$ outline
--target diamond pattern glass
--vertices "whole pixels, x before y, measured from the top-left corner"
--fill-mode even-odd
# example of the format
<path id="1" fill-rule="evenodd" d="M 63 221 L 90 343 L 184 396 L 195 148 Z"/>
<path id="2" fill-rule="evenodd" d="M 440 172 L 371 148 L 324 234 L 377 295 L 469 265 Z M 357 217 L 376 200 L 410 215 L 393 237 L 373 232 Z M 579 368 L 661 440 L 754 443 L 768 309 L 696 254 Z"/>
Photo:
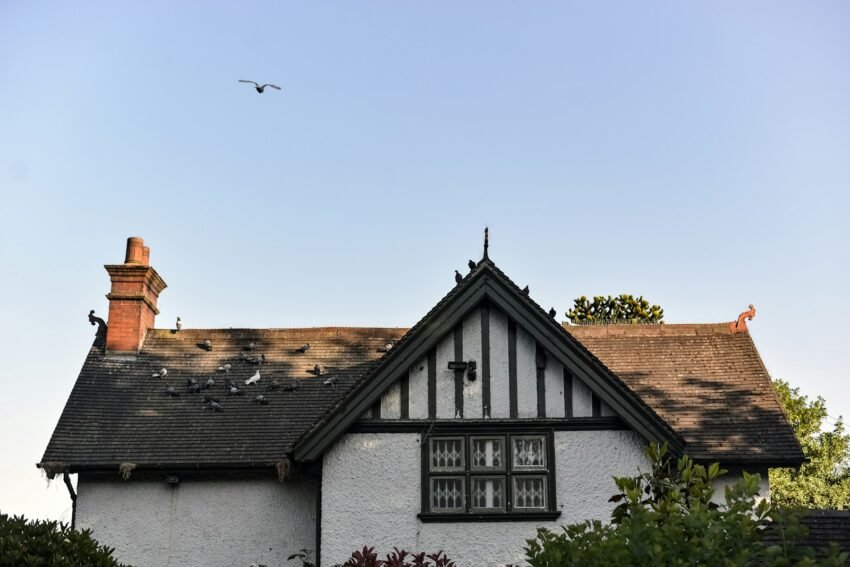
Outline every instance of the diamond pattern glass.
<path id="1" fill-rule="evenodd" d="M 464 470 L 465 466 L 463 449 L 464 441 L 462 438 L 449 438 L 445 439 L 431 439 L 431 471 L 449 471 Z"/>
<path id="2" fill-rule="evenodd" d="M 513 503 L 514 509 L 546 509 L 546 488 L 545 477 L 518 476 L 513 478 Z"/>
<path id="3" fill-rule="evenodd" d="M 504 478 L 479 478 L 473 477 L 472 482 L 472 507 L 481 510 L 500 510 L 504 509 Z"/>
<path id="4" fill-rule="evenodd" d="M 471 438 L 471 446 L 472 470 L 500 470 L 504 468 L 504 443 L 502 438 Z"/>
<path id="5" fill-rule="evenodd" d="M 463 511 L 465 506 L 464 483 L 462 478 L 454 477 L 432 477 L 431 482 L 431 510 L 435 512 L 446 512 Z"/>
<path id="6" fill-rule="evenodd" d="M 545 442 L 545 438 L 541 436 L 512 436 L 513 456 L 513 469 L 541 469 L 546 467 Z"/>

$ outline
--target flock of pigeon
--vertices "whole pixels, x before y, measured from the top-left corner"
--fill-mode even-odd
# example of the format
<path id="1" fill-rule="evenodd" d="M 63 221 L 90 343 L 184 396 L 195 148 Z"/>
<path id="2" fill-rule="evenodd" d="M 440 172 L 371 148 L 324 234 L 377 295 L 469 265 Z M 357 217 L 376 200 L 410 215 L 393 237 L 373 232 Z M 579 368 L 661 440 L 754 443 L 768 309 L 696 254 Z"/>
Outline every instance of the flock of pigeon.
<path id="1" fill-rule="evenodd" d="M 256 346 L 255 342 L 249 342 L 240 352 L 238 360 L 245 364 L 258 366 L 254 373 L 241 385 L 229 377 L 234 364 L 226 363 L 218 367 L 218 373 L 224 377 L 220 381 L 211 375 L 204 382 L 192 377 L 187 378 L 185 393 L 192 394 L 203 394 L 202 398 L 205 407 L 214 412 L 224 411 L 220 396 L 236 397 L 242 396 L 262 379 L 259 367 L 267 360 L 265 354 L 255 354 Z M 301 386 L 301 380 L 296 378 L 283 385 L 277 380 L 272 380 L 263 391 L 268 392 L 280 390 L 284 392 L 297 392 Z M 171 397 L 180 397 L 182 392 L 166 381 L 165 394 Z M 306 372 L 318 377 L 325 374 L 325 370 L 321 365 L 317 364 Z M 257 393 L 252 400 L 259 405 L 267 405 L 269 400 L 264 393 Z M 211 339 L 206 339 L 196 345 L 207 352 L 214 350 Z M 169 374 L 168 368 L 163 368 L 153 373 L 151 377 L 165 379 Z M 310 343 L 306 343 L 293 350 L 296 354 L 305 354 L 311 347 Z M 337 376 L 329 376 L 323 382 L 324 386 L 334 387 L 337 383 Z M 181 318 L 177 317 L 174 333 L 179 333 L 184 325 Z M 215 389 L 219 386 L 223 387 L 217 393 Z M 392 347 L 391 343 L 386 346 L 387 350 Z"/>
<path id="2" fill-rule="evenodd" d="M 203 400 L 206 407 L 216 413 L 224 410 L 219 398 L 207 391 L 217 386 L 218 382 L 212 377 L 201 383 L 196 378 L 191 377 L 186 380 L 186 391 L 195 395 L 204 391 Z M 249 342 L 239 355 L 239 360 L 244 363 L 259 366 L 266 362 L 266 357 L 264 353 L 254 354 L 257 345 L 253 342 Z M 287 392 L 298 391 L 302 382 L 296 378 L 283 387 L 278 380 L 272 380 L 265 389 L 266 392 L 280 390 Z M 236 382 L 228 378 L 223 383 L 223 392 L 229 396 L 242 396 L 244 391 Z M 245 387 L 252 386 L 260 382 L 261 374 L 259 368 L 244 383 Z M 306 372 L 318 377 L 326 373 L 322 365 L 317 364 Z M 254 84 L 258 93 L 262 93 L 267 86 L 280 90 L 280 87 L 270 84 L 260 85 L 252 81 L 240 81 Z M 165 393 L 171 397 L 178 397 L 182 394 L 167 382 Z M 254 398 L 254 402 L 260 405 L 267 405 L 269 401 L 264 394 L 258 393 Z M 197 346 L 208 352 L 213 350 L 211 339 L 206 339 Z M 385 345 L 377 349 L 377 352 L 388 353 L 394 346 L 396 341 L 392 340 Z M 218 372 L 228 376 L 233 364 L 227 363 L 217 368 Z M 324 386 L 335 386 L 338 382 L 336 376 L 330 376 L 323 381 Z M 311 347 L 310 343 L 305 343 L 293 351 L 304 355 Z M 169 372 L 165 367 L 158 372 L 153 373 L 152 377 L 164 379 Z M 463 282 L 464 276 L 455 270 L 455 281 L 458 286 Z M 181 332 L 183 325 L 181 318 L 177 316 L 175 332 Z M 478 266 L 472 259 L 467 263 L 471 273 Z M 553 306 L 548 313 L 550 317 L 555 318 L 557 313 Z M 529 296 L 529 287 L 525 286 L 521 291 L 524 296 Z"/>

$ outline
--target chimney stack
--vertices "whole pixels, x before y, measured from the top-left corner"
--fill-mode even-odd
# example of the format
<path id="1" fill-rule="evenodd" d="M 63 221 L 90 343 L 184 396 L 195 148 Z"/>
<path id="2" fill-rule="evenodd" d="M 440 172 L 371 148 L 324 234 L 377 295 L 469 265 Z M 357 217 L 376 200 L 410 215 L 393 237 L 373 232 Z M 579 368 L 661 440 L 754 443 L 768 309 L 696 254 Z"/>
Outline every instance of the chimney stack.
<path id="1" fill-rule="evenodd" d="M 157 306 L 158 295 L 166 288 L 166 283 L 149 264 L 150 250 L 139 237 L 129 237 L 127 241 L 124 265 L 105 265 L 111 280 L 111 292 L 106 296 L 109 302 L 108 326 L 106 340 L 106 350 L 110 352 L 138 352 L 144 340 L 147 330 L 153 328 L 155 316 L 159 313 Z"/>

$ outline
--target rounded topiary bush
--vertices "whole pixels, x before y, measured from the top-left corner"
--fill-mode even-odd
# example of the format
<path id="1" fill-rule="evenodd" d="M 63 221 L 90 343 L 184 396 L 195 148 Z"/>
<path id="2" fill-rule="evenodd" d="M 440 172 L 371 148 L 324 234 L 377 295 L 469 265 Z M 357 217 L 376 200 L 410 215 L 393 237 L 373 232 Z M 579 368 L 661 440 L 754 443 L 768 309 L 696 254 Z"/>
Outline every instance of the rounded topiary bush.
<path id="1" fill-rule="evenodd" d="M 28 521 L 22 516 L 10 516 L 0 513 L 0 567 L 33 567 L 37 566 L 62 567 L 78 567 L 82 565 L 93 567 L 127 567 L 113 558 L 113 549 L 99 543 L 91 537 L 91 530 L 77 531 L 65 524 L 52 521 Z"/>

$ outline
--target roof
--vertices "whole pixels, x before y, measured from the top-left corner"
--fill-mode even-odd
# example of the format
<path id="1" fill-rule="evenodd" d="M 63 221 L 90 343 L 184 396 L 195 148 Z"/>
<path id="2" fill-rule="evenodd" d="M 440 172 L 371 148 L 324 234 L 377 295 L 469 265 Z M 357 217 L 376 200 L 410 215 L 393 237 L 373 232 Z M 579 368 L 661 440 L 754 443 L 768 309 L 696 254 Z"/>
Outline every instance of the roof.
<path id="1" fill-rule="evenodd" d="M 804 458 L 748 332 L 732 334 L 728 324 L 563 327 L 547 314 L 486 257 L 412 329 L 388 328 L 199 329 L 149 330 L 138 356 L 105 355 L 101 338 L 92 346 L 41 462 L 60 463 L 71 471 L 113 467 L 120 463 L 134 463 L 138 467 L 257 467 L 274 465 L 309 442 L 309 450 L 294 452 L 315 455 L 367 407 L 411 357 L 418 357 L 428 341 L 445 334 L 468 307 L 486 299 L 495 302 L 528 329 L 547 350 L 567 357 L 573 373 L 588 383 L 630 425 L 654 438 L 667 439 L 695 458 L 742 464 L 798 465 Z M 202 383 L 211 376 L 218 382 L 208 392 L 190 393 L 185 382 L 192 378 Z M 285 385 L 301 379 L 299 391 L 265 391 L 273 379 Z M 222 412 L 212 412 L 201 401 L 205 393 L 219 397 Z M 223 385 L 228 378 L 238 383 L 246 394 L 230 398 Z M 257 344 L 251 355 L 266 357 L 260 366 L 242 360 L 250 342 Z M 244 381 L 259 369 L 262 378 L 257 385 L 244 386 Z M 398 341 L 387 356 L 377 351 L 390 341 Z M 253 403 L 256 393 L 263 393 L 269 402 L 266 406 Z M 308 373 L 318 363 L 326 374 L 316 377 Z M 180 391 L 179 398 L 166 395 L 168 384 Z M 161 368 L 169 370 L 165 379 L 151 376 Z M 229 376 L 217 369 L 225 364 L 233 365 Z M 303 354 L 295 350 L 306 342 L 312 347 Z M 202 347 L 207 338 L 213 343 L 210 353 Z M 323 384 L 330 376 L 337 381 L 332 387 Z"/>
<path id="2" fill-rule="evenodd" d="M 558 323 L 524 292 L 487 257 L 485 243 L 485 255 L 458 284 L 413 327 L 402 338 L 369 376 L 361 382 L 297 444 L 295 454 L 297 460 L 314 461 L 353 424 L 385 390 L 444 336 L 460 323 L 470 310 L 485 301 L 495 305 L 525 329 L 551 355 L 555 356 L 573 375 L 578 377 L 594 391 L 629 426 L 649 440 L 668 443 L 672 450 L 678 453 L 683 449 L 684 441 L 653 409 Z"/>
<path id="3" fill-rule="evenodd" d="M 605 326 L 568 326 L 567 331 L 579 340 L 686 439 L 687 453 L 694 458 L 740 463 L 797 464 L 803 462 L 803 454 L 771 383 L 769 375 L 748 332 L 732 333 L 729 323 L 714 324 L 613 325 Z"/>
<path id="4" fill-rule="evenodd" d="M 72 470 L 112 467 L 130 461 L 139 467 L 204 466 L 247 467 L 268 466 L 283 460 L 291 451 L 295 441 L 359 380 L 368 373 L 380 355 L 378 348 L 401 336 L 405 330 L 390 328 L 306 328 L 282 329 L 150 330 L 137 357 L 104 355 L 101 340 L 94 342 L 42 459 L 42 463 L 60 462 Z M 202 382 L 212 376 L 218 383 L 203 393 L 190 393 L 186 387 L 189 377 Z M 257 345 L 251 355 L 265 355 L 265 363 L 256 366 L 239 358 L 251 341 Z M 265 390 L 274 379 L 285 386 L 297 378 L 302 382 L 297 392 Z M 205 392 L 217 396 L 224 410 L 213 413 L 202 403 Z M 223 385 L 229 377 L 246 393 L 230 398 Z M 259 369 L 261 381 L 248 387 L 243 382 Z M 319 363 L 327 374 L 317 377 L 307 372 Z M 253 401 L 257 393 L 264 394 L 270 403 L 261 406 Z M 165 391 L 169 384 L 181 394 L 171 398 Z M 233 369 L 227 376 L 217 368 L 230 363 Z M 163 367 L 168 371 L 164 379 L 151 376 Z M 303 355 L 295 350 L 308 341 L 311 346 Z M 201 348 L 205 339 L 212 341 L 212 352 Z M 324 386 L 326 378 L 337 377 L 336 385 Z"/>
<path id="5" fill-rule="evenodd" d="M 837 544 L 841 551 L 850 553 L 850 510 L 806 510 L 800 521 L 808 530 L 808 534 L 795 543 L 799 547 L 810 547 L 820 554 L 825 555 L 831 542 Z M 776 530 L 770 529 L 765 532 L 765 541 L 770 544 L 781 545 L 781 536 Z"/>

